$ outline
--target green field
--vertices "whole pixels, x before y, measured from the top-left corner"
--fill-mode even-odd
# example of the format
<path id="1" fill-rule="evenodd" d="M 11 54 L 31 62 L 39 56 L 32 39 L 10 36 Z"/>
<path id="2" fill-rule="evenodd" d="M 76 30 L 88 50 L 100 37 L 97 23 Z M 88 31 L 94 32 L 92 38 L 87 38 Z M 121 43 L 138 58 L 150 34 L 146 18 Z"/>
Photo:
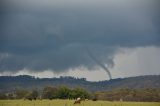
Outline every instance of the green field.
<path id="1" fill-rule="evenodd" d="M 38 100 L 34 101 L 22 100 L 0 100 L 0 106 L 160 106 L 160 103 L 152 102 L 116 102 L 100 101 L 82 101 L 81 104 L 78 104 L 74 105 L 73 102 L 75 101 L 71 100 Z"/>

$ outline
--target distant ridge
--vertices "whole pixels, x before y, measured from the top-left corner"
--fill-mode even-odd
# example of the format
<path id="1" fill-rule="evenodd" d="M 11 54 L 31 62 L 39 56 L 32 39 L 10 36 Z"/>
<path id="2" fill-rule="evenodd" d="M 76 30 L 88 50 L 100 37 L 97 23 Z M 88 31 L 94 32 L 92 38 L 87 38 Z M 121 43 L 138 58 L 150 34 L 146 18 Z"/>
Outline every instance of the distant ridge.
<path id="1" fill-rule="evenodd" d="M 53 78 L 36 78 L 32 76 L 26 75 L 22 75 L 18 76 L 0 76 L 0 92 L 11 91 L 11 90 L 23 88 L 24 89 L 40 89 L 40 90 L 46 86 L 55 86 L 55 87 L 64 85 L 69 87 L 72 88 L 79 87 L 84 88 L 90 91 L 102 91 L 114 89 L 121 88 L 156 88 L 160 88 L 160 75 L 152 75 L 140 76 L 124 78 L 119 78 L 110 80 L 94 82 L 87 81 L 85 78 L 77 78 L 71 77 L 65 76 L 67 77 Z"/>

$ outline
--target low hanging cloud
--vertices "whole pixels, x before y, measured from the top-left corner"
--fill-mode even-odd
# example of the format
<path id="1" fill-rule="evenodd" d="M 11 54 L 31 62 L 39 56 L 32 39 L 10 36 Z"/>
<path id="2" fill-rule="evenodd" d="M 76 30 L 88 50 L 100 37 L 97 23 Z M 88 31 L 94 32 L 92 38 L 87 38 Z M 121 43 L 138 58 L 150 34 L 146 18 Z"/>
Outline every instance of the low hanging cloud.
<path id="1" fill-rule="evenodd" d="M 111 68 L 115 65 L 113 61 L 115 55 L 119 52 L 119 48 L 131 48 L 151 46 L 155 46 L 159 48 L 160 44 L 160 32 L 159 10 L 158 1 L 154 0 L 144 0 L 140 1 L 136 0 L 99 0 L 75 0 L 46 0 L 34 0 L 30 1 L 20 0 L 2 0 L 0 4 L 3 4 L 0 9 L 0 24 L 0 72 L 8 71 L 14 73 L 20 70 L 26 69 L 37 72 L 47 70 L 52 70 L 58 73 L 66 71 L 70 69 L 81 67 L 85 67 L 92 71 L 98 65 L 90 57 L 87 52 L 86 47 L 88 47 L 95 57 L 99 60 L 104 64 Z"/>

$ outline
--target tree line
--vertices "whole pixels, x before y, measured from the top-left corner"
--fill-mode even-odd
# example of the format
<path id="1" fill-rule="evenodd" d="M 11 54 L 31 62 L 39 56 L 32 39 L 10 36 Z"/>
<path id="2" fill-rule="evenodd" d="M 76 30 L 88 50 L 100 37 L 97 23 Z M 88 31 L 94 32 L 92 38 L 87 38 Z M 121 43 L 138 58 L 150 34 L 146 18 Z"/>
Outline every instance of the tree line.
<path id="1" fill-rule="evenodd" d="M 30 100 L 43 99 L 51 99 L 49 100 L 56 99 L 75 99 L 79 97 L 83 99 L 91 98 L 90 97 L 90 96 L 89 92 L 82 88 L 77 88 L 71 89 L 65 86 L 56 87 L 52 87 L 48 86 L 50 87 L 45 87 L 42 91 L 34 90 L 30 91 L 22 89 L 17 89 L 14 91 L 7 93 L 2 93 L 1 91 L 0 95 L 0 99 L 26 99 Z"/>
<path id="2" fill-rule="evenodd" d="M 56 99 L 75 99 L 80 97 L 80 98 L 85 100 L 86 99 L 95 100 L 93 101 L 99 100 L 116 101 L 136 101 L 141 102 L 139 101 L 150 102 L 160 102 L 160 88 L 154 88 L 136 89 L 125 88 L 121 89 L 114 89 L 109 91 L 91 92 L 88 91 L 82 88 L 69 88 L 65 86 L 55 87 L 48 86 L 48 87 L 43 88 L 43 90 L 31 90 L 17 89 L 11 92 L 5 92 L 7 93 L 1 92 L 0 95 L 0 99 L 22 99 L 26 100 L 26 99 L 30 100 L 34 100 L 41 99 L 39 100 L 46 99 L 51 99 L 49 100 Z"/>

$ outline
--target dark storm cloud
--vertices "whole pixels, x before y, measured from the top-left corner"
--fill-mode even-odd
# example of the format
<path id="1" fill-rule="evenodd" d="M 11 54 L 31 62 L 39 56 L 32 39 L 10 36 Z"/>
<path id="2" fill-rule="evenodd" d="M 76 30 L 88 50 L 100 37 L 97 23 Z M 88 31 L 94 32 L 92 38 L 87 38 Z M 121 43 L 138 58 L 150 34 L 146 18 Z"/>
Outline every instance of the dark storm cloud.
<path id="1" fill-rule="evenodd" d="M 114 66 L 113 60 L 114 56 L 120 47 L 128 47 L 159 46 L 160 44 L 160 34 L 159 30 L 160 26 L 159 21 L 159 11 L 154 0 L 152 1 L 144 0 L 140 4 L 137 0 L 133 3 L 129 2 L 124 2 L 125 0 L 120 1 L 116 0 L 112 2 L 110 0 L 106 1 L 100 0 L 99 2 L 95 0 L 91 1 L 75 1 L 69 0 L 68 2 L 64 1 L 52 1 L 48 0 L 48 2 L 41 1 L 35 0 L 30 1 L 16 0 L 7 0 L 1 1 L 0 26 L 0 72 L 7 71 L 15 72 L 25 68 L 30 70 L 39 71 L 50 69 L 56 72 L 61 72 L 71 68 L 76 68 L 82 66 L 86 67 L 91 70 L 96 67 L 96 63 L 91 60 L 86 51 L 86 46 L 90 48 L 90 50 L 102 63 L 106 64 L 110 67 Z"/>

